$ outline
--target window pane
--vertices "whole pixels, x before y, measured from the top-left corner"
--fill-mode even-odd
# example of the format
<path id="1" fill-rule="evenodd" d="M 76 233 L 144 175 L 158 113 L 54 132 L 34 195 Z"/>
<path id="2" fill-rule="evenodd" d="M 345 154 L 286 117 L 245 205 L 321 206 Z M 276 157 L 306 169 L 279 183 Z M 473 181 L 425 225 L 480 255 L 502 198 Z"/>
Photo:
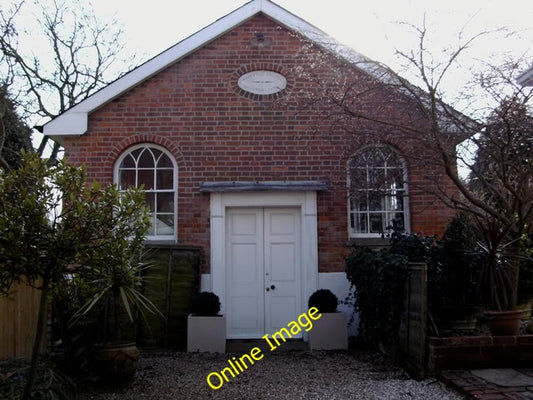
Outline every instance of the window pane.
<path id="1" fill-rule="evenodd" d="M 383 201 L 384 197 L 382 194 L 378 193 L 370 193 L 369 198 L 369 207 L 370 211 L 382 211 L 384 210 Z"/>
<path id="2" fill-rule="evenodd" d="M 369 217 L 370 221 L 370 233 L 382 233 L 385 231 L 384 222 L 384 215 L 381 213 L 370 213 Z"/>
<path id="3" fill-rule="evenodd" d="M 404 217 L 404 213 L 396 213 L 392 214 L 388 214 L 388 216 L 387 227 L 391 227 L 393 228 L 401 231 L 405 229 Z"/>
<path id="4" fill-rule="evenodd" d="M 157 161 L 163 153 L 162 152 L 161 150 L 154 148 L 150 148 L 152 154 L 154 159 L 156 163 Z"/>
<path id="5" fill-rule="evenodd" d="M 358 213 L 354 215 L 354 224 L 353 229 L 355 233 L 368 233 L 367 220 L 367 218 L 368 214 L 364 213 Z"/>
<path id="6" fill-rule="evenodd" d="M 173 170 L 171 169 L 161 169 L 163 170 L 158 170 L 156 171 L 157 177 L 157 189 L 173 189 Z"/>
<path id="7" fill-rule="evenodd" d="M 152 210 L 152 213 L 155 209 L 155 194 L 153 193 L 145 193 L 146 202 L 151 212 Z"/>
<path id="8" fill-rule="evenodd" d="M 125 157 L 120 166 L 120 168 L 135 168 L 135 161 L 131 154 L 130 154 Z"/>
<path id="9" fill-rule="evenodd" d="M 157 214 L 157 234 L 160 235 L 173 235 L 174 233 L 174 215 L 172 214 Z"/>
<path id="10" fill-rule="evenodd" d="M 142 152 L 139 158 L 138 163 L 138 167 L 141 168 L 153 168 L 155 167 L 154 158 L 149 148 L 145 148 Z"/>
<path id="11" fill-rule="evenodd" d="M 152 213 L 149 217 L 151 222 L 147 232 L 147 236 L 148 234 L 150 236 L 155 235 L 155 215 L 153 214 Z"/>
<path id="12" fill-rule="evenodd" d="M 383 189 L 385 186 L 385 170 L 382 168 L 374 168 L 369 170 L 369 184 L 370 188 L 375 189 Z"/>
<path id="13" fill-rule="evenodd" d="M 398 194 L 394 195 L 387 196 L 386 201 L 387 199 L 387 210 L 390 211 L 403 211 L 404 209 L 404 201 L 403 192 L 399 192 Z"/>
<path id="14" fill-rule="evenodd" d="M 139 170 L 138 173 L 138 186 L 144 185 L 144 190 L 149 190 L 154 189 L 154 170 Z"/>
<path id="15" fill-rule="evenodd" d="M 157 196 L 157 212 L 173 212 L 174 210 L 174 193 L 158 193 Z"/>
<path id="16" fill-rule="evenodd" d="M 157 167 L 160 168 L 173 168 L 173 166 L 172 162 L 169 157 L 164 154 L 161 154 L 157 163 Z"/>
<path id="17" fill-rule="evenodd" d="M 119 183 L 119 189 L 122 190 L 126 189 L 130 187 L 135 187 L 136 185 L 136 171 L 134 170 L 119 170 L 119 176 L 120 174 Z"/>

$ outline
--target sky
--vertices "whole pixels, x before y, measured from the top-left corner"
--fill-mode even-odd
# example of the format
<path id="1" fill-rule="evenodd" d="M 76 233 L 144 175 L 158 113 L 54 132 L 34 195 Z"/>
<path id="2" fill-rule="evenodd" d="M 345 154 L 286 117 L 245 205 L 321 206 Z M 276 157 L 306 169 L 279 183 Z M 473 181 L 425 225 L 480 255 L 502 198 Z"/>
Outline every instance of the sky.
<path id="1" fill-rule="evenodd" d="M 457 44 L 457 33 L 463 29 L 466 37 L 502 26 L 519 33 L 512 38 L 498 39 L 494 35 L 488 40 L 479 40 L 469 55 L 472 59 L 489 60 L 509 54 L 517 56 L 527 52 L 533 65 L 533 0 L 368 0 L 275 0 L 277 4 L 317 27 L 343 44 L 374 60 L 383 62 L 402 74 L 394 49 L 405 50 L 417 45 L 415 36 L 407 33 L 405 22 L 418 26 L 425 20 L 429 31 L 433 33 L 430 44 L 439 55 L 439 49 Z M 92 6 L 97 17 L 107 20 L 114 16 L 124 27 L 124 46 L 131 54 L 136 54 L 139 61 L 149 59 L 241 6 L 248 0 L 151 0 L 147 1 L 125 0 L 63 0 Z M 26 10 L 33 4 L 45 4 L 54 0 L 26 0 Z M 0 0 L 0 9 L 7 8 L 20 0 Z M 27 16 L 27 29 L 34 25 L 35 16 Z M 28 45 L 38 52 L 34 37 Z M 453 78 L 461 82 L 462 77 Z"/>
<path id="2" fill-rule="evenodd" d="M 420 25 L 425 15 L 428 24 L 437 35 L 434 39 L 444 44 L 454 42 L 457 32 L 466 26 L 468 32 L 475 33 L 504 26 L 520 32 L 520 39 L 515 38 L 476 50 L 483 55 L 493 51 L 513 51 L 517 53 L 533 48 L 533 0 L 375 0 L 371 1 L 351 0 L 276 0 L 277 4 L 319 28 L 342 43 L 351 47 L 367 57 L 390 64 L 394 63 L 394 50 L 409 44 L 409 37 L 404 34 L 405 28 L 396 22 L 407 22 Z M 127 46 L 135 49 L 138 54 L 155 55 L 244 4 L 247 0 L 152 0 L 145 2 L 126 0 L 92 0 L 96 14 L 103 17 L 114 15 L 124 23 Z"/>

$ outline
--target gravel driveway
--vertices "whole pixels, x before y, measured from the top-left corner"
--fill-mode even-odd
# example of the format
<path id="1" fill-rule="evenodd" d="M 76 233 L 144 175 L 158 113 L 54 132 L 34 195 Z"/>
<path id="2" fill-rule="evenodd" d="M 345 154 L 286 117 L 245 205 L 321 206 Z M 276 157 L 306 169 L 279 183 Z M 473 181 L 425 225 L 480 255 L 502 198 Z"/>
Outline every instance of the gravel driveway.
<path id="1" fill-rule="evenodd" d="M 114 399 L 230 399 L 234 400 L 247 399 L 325 399 L 329 400 L 344 399 L 389 399 L 393 400 L 412 399 L 425 400 L 429 399 L 450 400 L 465 398 L 449 390 L 433 379 L 418 382 L 410 379 L 400 368 L 394 367 L 380 354 L 361 351 L 355 351 L 338 353 L 312 352 L 306 351 L 275 354 L 267 355 L 233 378 L 229 377 L 229 382 L 225 382 L 217 391 L 208 386 L 206 379 L 211 372 L 219 372 L 228 365 L 228 359 L 242 354 L 227 354 L 223 355 L 180 353 L 143 354 L 135 382 L 129 388 L 117 393 L 107 393 L 94 389 L 81 395 L 81 399 L 109 400 Z M 213 385 L 217 386 L 219 381 L 212 379 Z"/>

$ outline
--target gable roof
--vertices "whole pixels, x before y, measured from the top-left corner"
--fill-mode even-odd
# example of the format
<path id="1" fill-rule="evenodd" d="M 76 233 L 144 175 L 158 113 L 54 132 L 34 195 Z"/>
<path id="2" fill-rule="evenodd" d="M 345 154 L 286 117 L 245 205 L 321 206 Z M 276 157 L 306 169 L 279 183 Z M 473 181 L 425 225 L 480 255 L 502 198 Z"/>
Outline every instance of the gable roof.
<path id="1" fill-rule="evenodd" d="M 82 135 L 88 130 L 88 115 L 99 108 L 173 64 L 258 14 L 262 13 L 281 25 L 326 48 L 353 62 L 362 61 L 371 61 L 360 54 L 345 46 L 341 45 L 324 32 L 269 0 L 252 0 L 247 3 L 144 63 L 98 91 L 45 124 L 42 133 L 60 142 L 62 136 L 75 136 Z"/>

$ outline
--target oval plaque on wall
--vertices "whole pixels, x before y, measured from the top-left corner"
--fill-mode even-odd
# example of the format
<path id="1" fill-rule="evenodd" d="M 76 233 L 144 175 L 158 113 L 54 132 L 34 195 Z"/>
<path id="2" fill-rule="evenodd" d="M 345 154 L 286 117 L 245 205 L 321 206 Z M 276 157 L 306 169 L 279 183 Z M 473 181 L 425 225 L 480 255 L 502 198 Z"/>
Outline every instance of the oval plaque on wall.
<path id="1" fill-rule="evenodd" d="M 263 70 L 257 70 L 246 73 L 238 79 L 238 86 L 243 90 L 254 94 L 263 95 L 269 95 L 277 93 L 285 89 L 287 85 L 287 81 L 285 77 L 279 73 L 273 71 Z"/>

